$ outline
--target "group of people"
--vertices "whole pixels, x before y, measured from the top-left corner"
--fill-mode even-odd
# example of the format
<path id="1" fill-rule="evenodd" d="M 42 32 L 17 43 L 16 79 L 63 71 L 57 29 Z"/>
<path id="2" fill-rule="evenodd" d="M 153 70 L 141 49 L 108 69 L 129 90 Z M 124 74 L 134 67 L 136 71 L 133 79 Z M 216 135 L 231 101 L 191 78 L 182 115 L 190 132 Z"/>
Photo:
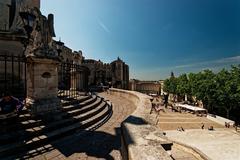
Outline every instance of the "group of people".
<path id="1" fill-rule="evenodd" d="M 232 126 L 234 129 L 235 127 L 236 132 L 238 129 L 238 125 L 235 121 Z M 225 126 L 226 128 L 230 128 L 231 127 L 230 122 L 225 122 Z"/>
<path id="2" fill-rule="evenodd" d="M 180 127 L 179 128 L 178 126 L 177 131 L 183 131 L 184 133 L 185 130 L 182 126 Z"/>
<path id="3" fill-rule="evenodd" d="M 226 128 L 230 128 L 230 122 L 225 122 L 225 126 Z"/>
<path id="4" fill-rule="evenodd" d="M 213 126 L 209 126 L 208 129 L 209 131 L 213 131 L 214 129 L 214 127 Z M 205 127 L 204 123 L 202 123 L 201 127 L 202 131 Z"/>

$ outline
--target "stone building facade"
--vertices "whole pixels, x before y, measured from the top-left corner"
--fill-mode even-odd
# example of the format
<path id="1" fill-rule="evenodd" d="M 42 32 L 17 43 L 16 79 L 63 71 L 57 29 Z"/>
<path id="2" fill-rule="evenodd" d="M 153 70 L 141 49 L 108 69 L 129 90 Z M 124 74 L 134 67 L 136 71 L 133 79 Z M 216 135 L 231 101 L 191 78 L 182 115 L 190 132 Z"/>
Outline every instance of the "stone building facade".
<path id="1" fill-rule="evenodd" d="M 86 69 L 88 73 L 88 78 L 87 82 L 83 82 L 88 84 L 88 86 L 106 85 L 110 85 L 116 88 L 123 89 L 128 89 L 129 81 L 129 66 L 123 61 L 119 58 L 116 60 L 110 63 L 105 63 L 100 60 L 88 59 L 86 59 L 83 55 L 82 51 L 73 51 L 69 48 L 64 45 L 59 48 L 62 51 L 58 54 L 62 62 L 67 63 L 76 64 L 80 65 Z M 57 42 L 55 40 L 54 44 L 55 46 Z"/>
<path id="2" fill-rule="evenodd" d="M 142 81 L 134 79 L 131 79 L 129 83 L 129 89 L 131 90 L 140 92 L 148 94 L 155 94 L 159 95 L 163 94 L 162 85 L 163 85 L 163 81 Z"/>
<path id="3" fill-rule="evenodd" d="M 117 60 L 114 61 L 110 63 L 112 71 L 112 83 L 113 87 L 118 88 L 124 89 L 128 89 L 129 85 L 129 66 L 123 61 L 118 57 Z"/>
<path id="4" fill-rule="evenodd" d="M 92 86 L 103 84 L 103 85 L 107 85 L 107 83 L 111 81 L 111 75 L 112 77 L 110 65 L 102 62 L 103 61 L 97 60 L 99 61 L 92 59 L 84 59 L 83 61 L 83 65 L 90 69 L 89 81 L 89 85 Z"/>
<path id="5" fill-rule="evenodd" d="M 118 59 L 110 63 L 103 63 L 102 61 L 98 60 L 98 61 L 91 59 L 86 59 L 83 61 L 83 65 L 89 68 L 90 72 L 91 72 L 89 78 L 89 85 L 99 85 L 101 84 L 106 85 L 110 85 L 116 88 L 124 89 L 128 89 L 129 77 L 129 70 L 128 65 L 126 65 L 119 57 Z"/>

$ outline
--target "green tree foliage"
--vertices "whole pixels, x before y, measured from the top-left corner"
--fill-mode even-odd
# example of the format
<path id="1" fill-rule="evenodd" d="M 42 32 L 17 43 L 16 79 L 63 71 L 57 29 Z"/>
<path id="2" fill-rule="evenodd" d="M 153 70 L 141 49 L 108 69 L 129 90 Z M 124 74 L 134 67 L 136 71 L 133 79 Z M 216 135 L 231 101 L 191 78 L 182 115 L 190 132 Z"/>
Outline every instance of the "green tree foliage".
<path id="1" fill-rule="evenodd" d="M 210 113 L 211 112 L 215 111 L 221 108 L 225 110 L 225 115 L 228 119 L 231 111 L 236 110 L 240 110 L 240 65 L 236 66 L 232 66 L 230 70 L 226 70 L 224 69 L 217 73 L 214 73 L 210 70 L 205 70 L 201 72 L 197 73 L 182 74 L 178 77 L 171 77 L 164 81 L 164 91 L 169 93 L 181 95 L 182 96 L 186 94 L 191 96 L 195 96 L 198 100 L 202 100 L 204 107 L 208 109 Z"/>
<path id="2" fill-rule="evenodd" d="M 239 106 L 240 98 L 240 68 L 238 65 L 237 67 L 233 66 L 232 65 L 232 69 L 229 71 L 228 71 L 224 69 L 219 72 L 216 76 L 216 94 L 217 104 L 221 107 L 225 109 L 227 118 L 229 118 L 230 114 L 230 110 L 231 111 Z"/>
<path id="3" fill-rule="evenodd" d="M 184 96 L 186 94 L 191 95 L 189 82 L 188 78 L 186 74 L 183 74 L 179 76 L 176 81 L 177 81 L 177 85 L 176 90 L 177 94 L 181 95 L 179 96 Z"/>
<path id="4" fill-rule="evenodd" d="M 164 89 L 164 91 L 169 93 L 176 94 L 177 92 L 177 79 L 175 77 L 171 76 L 170 78 L 165 80 L 164 83 L 163 91 Z"/>
<path id="5" fill-rule="evenodd" d="M 193 81 L 197 84 L 193 84 L 191 85 L 195 85 L 193 91 L 192 89 L 192 94 L 194 97 L 195 95 L 198 100 L 202 100 L 203 103 L 205 107 L 206 108 L 210 111 L 214 110 L 213 109 L 213 107 L 215 100 L 215 86 L 216 84 L 214 80 L 215 75 L 212 71 L 208 70 L 204 70 L 204 71 L 197 73 L 195 77 L 196 79 Z"/>

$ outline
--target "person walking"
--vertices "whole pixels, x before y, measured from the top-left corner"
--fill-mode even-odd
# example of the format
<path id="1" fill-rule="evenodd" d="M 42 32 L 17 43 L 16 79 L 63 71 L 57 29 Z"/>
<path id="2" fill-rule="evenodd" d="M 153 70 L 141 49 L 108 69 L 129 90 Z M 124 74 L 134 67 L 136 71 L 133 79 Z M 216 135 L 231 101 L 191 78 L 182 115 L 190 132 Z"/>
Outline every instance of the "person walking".
<path id="1" fill-rule="evenodd" d="M 168 105 L 168 94 L 165 95 L 164 93 L 164 105 L 166 109 Z"/>

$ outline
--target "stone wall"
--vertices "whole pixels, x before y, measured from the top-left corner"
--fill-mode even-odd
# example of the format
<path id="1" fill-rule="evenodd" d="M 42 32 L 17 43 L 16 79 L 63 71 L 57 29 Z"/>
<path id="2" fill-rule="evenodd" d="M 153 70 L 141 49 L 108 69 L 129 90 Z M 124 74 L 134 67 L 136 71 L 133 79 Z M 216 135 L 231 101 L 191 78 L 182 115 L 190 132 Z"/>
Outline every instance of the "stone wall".
<path id="1" fill-rule="evenodd" d="M 22 27 L 22 24 L 21 19 L 19 16 L 19 12 L 25 10 L 26 8 L 30 8 L 37 7 L 39 10 L 40 6 L 40 0 L 1 0 L 0 3 L 0 31 L 7 31 L 11 30 L 12 31 L 16 31 Z"/>
<path id="2" fill-rule="evenodd" d="M 18 56 L 18 55 L 22 56 L 24 55 L 23 50 L 23 45 L 20 41 L 12 40 L 1 40 L 1 38 L 2 38 L 4 37 L 0 37 L 0 51 L 0 55 L 7 55 L 12 56 L 10 55 Z"/>
<path id="3" fill-rule="evenodd" d="M 9 28 L 9 8 L 10 7 L 6 6 L 11 4 L 10 0 L 1 0 L 0 5 L 0 30 L 8 30 Z"/>
<path id="4" fill-rule="evenodd" d="M 125 159 L 137 160 L 141 159 L 148 160 L 172 160 L 172 159 L 166 150 L 171 150 L 172 142 L 168 141 L 161 131 L 153 125 L 155 119 L 155 115 L 151 114 L 150 116 L 151 104 L 150 97 L 146 95 L 142 94 L 138 92 L 122 90 L 118 89 L 110 88 L 110 94 L 130 100 L 137 106 L 136 110 L 121 124 L 121 130 L 122 134 L 121 139 L 121 150 L 122 158 Z"/>
<path id="5" fill-rule="evenodd" d="M 160 81 L 142 81 L 134 79 L 131 79 L 129 83 L 129 89 L 133 91 L 137 91 L 142 93 L 151 94 L 161 94 L 163 92 L 162 89 L 162 85 Z"/>

